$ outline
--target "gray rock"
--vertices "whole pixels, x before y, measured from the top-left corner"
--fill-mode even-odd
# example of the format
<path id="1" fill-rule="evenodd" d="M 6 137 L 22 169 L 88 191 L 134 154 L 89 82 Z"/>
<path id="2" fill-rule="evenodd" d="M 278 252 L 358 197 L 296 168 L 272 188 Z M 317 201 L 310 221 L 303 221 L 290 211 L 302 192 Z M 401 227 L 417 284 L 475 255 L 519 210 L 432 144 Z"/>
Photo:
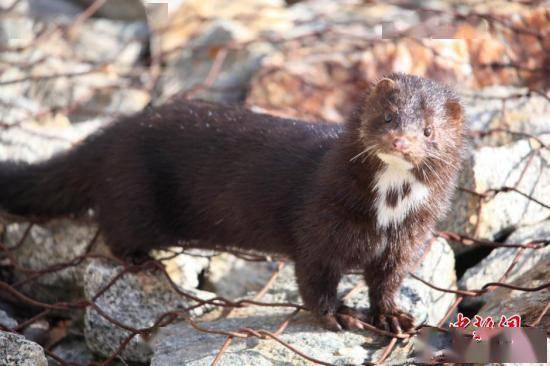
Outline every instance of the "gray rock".
<path id="1" fill-rule="evenodd" d="M 17 321 L 9 316 L 4 310 L 0 309 L 0 326 L 12 329 L 16 327 L 18 325 Z"/>
<path id="2" fill-rule="evenodd" d="M 522 250 L 519 248 L 498 248 L 494 250 L 485 258 L 475 266 L 467 270 L 459 282 L 459 287 L 468 290 L 481 288 L 486 283 L 499 281 L 513 261 L 518 252 L 522 251 L 520 258 L 508 275 L 507 282 L 511 282 L 538 264 L 550 258 L 550 245 L 537 250 L 528 249 Z M 523 227 L 513 232 L 505 243 L 523 244 L 535 240 L 542 240 L 550 238 L 550 221 L 547 220 L 534 225 Z"/>
<path id="3" fill-rule="evenodd" d="M 212 257 L 205 278 L 213 288 L 213 291 L 219 295 L 233 299 L 244 296 L 246 293 L 259 291 L 263 287 L 277 267 L 277 262 L 257 262 L 247 261 L 226 253 L 222 253 Z"/>
<path id="4" fill-rule="evenodd" d="M 3 12 L 0 15 L 0 47 L 5 48 L 12 48 L 23 47 L 31 42 L 33 31 L 33 22 L 30 18 L 23 17 L 7 16 L 9 15 Z M 13 12 L 24 13 L 29 12 L 29 5 L 27 1 L 21 1 L 13 8 Z M 15 0 L 0 0 L 0 7 L 3 9 L 7 9 L 15 4 Z"/>
<path id="5" fill-rule="evenodd" d="M 79 55 L 79 59 L 98 64 L 108 62 L 118 67 L 131 68 L 143 51 L 147 40 L 149 31 L 147 23 L 143 21 L 128 22 L 103 19 L 92 19 L 82 24 L 74 38 L 74 42 L 72 46 L 73 51 Z"/>
<path id="6" fill-rule="evenodd" d="M 142 272 L 125 274 L 111 287 L 98 298 L 94 300 L 98 307 L 114 319 L 126 325 L 136 328 L 144 328 L 152 326 L 159 316 L 165 312 L 181 310 L 194 304 L 194 302 L 178 294 L 172 289 L 164 276 L 159 272 Z M 130 333 L 103 318 L 98 312 L 89 307 L 86 311 L 85 320 L 85 331 L 86 343 L 90 349 L 104 356 L 109 356 Z M 90 300 L 119 273 L 124 269 L 120 266 L 115 265 L 102 260 L 92 260 L 88 266 L 84 275 L 85 291 L 86 298 Z M 151 350 L 145 337 L 138 335 L 132 339 L 120 356 L 127 361 L 147 362 L 151 356 Z M 205 299 L 212 298 L 215 294 L 193 289 L 183 289 L 187 293 Z M 202 315 L 209 307 L 199 307 L 190 312 L 192 316 Z"/>
<path id="7" fill-rule="evenodd" d="M 147 3 L 147 1 L 137 0 L 118 0 L 114 1 L 108 1 L 97 11 L 97 15 L 100 16 L 113 19 L 130 20 L 144 20 L 146 17 L 146 12 L 144 2 Z M 83 7 L 87 7 L 93 4 L 95 0 L 73 0 L 73 2 L 80 3 Z"/>
<path id="8" fill-rule="evenodd" d="M 545 309 L 550 300 L 550 289 L 546 288 L 538 291 L 518 291 L 505 288 L 498 288 L 487 295 L 487 303 L 480 310 L 478 314 L 484 318 L 491 316 L 497 321 L 500 320 L 501 315 L 510 316 L 517 314 L 521 316 L 523 327 L 527 324 L 531 324 L 538 319 Z M 513 285 L 531 288 L 537 287 L 547 283 L 550 273 L 550 258 L 548 257 L 539 262 L 533 267 L 526 272 L 518 276 L 516 280 L 512 282 Z M 541 318 L 539 325 L 548 333 L 550 330 L 550 318 L 546 315 Z"/>
<path id="9" fill-rule="evenodd" d="M 137 113 L 144 109 L 150 101 L 150 94 L 139 88 L 128 87 L 122 89 L 110 90 L 110 89 L 99 91 L 89 100 L 71 113 L 70 119 L 72 123 L 88 121 L 96 119 L 101 116 L 98 121 L 102 125 L 122 116 Z"/>
<path id="10" fill-rule="evenodd" d="M 308 313 L 299 312 L 280 336 L 283 341 L 287 342 L 309 356 L 328 362 L 339 364 L 360 364 L 365 360 L 377 360 L 380 356 L 388 340 L 368 332 L 343 332 L 335 333 L 324 330 Z M 189 365 L 205 365 L 211 363 L 227 338 L 223 335 L 201 332 L 185 323 L 177 323 L 161 329 L 152 342 L 154 354 L 150 365 L 157 366 L 184 364 Z M 259 339 L 252 337 L 244 339 L 235 338 L 220 361 L 221 365 L 243 364 L 248 365 L 306 365 L 311 363 L 271 339 Z M 274 332 L 287 318 L 293 312 L 293 308 L 250 306 L 233 310 L 229 316 L 210 321 L 200 322 L 200 326 L 211 330 L 234 331 L 245 328 L 258 330 L 262 329 Z M 453 294 L 443 294 L 430 288 L 415 280 L 407 279 L 399 295 L 399 304 L 416 315 L 418 321 L 426 321 L 431 324 L 437 323 L 454 299 Z M 415 272 L 421 277 L 438 286 L 449 288 L 455 287 L 454 258 L 452 250 L 444 240 L 440 239 L 434 241 L 429 252 Z M 297 302 L 298 298 L 297 288 L 293 276 L 293 265 L 287 264 L 270 289 L 260 300 L 264 302 Z M 400 342 L 387 362 L 403 361 L 411 350 L 411 343 Z M 364 307 L 368 305 L 366 288 L 362 288 L 351 297 L 349 304 Z M 358 276 L 347 276 L 339 289 L 342 295 L 355 286 Z M 250 298 L 256 294 L 252 293 L 245 297 Z"/>
<path id="11" fill-rule="evenodd" d="M 31 17 L 42 21 L 68 23 L 72 21 L 83 11 L 82 7 L 75 4 L 70 0 L 25 0 L 22 2 L 27 2 L 29 5 L 28 13 Z"/>
<path id="12" fill-rule="evenodd" d="M 48 364 L 42 347 L 35 343 L 27 340 L 22 336 L 16 334 L 0 331 L 0 364 L 7 366 L 47 366 Z"/>
<path id="13" fill-rule="evenodd" d="M 351 332 L 338 333 L 323 331 L 309 314 L 301 313 L 294 318 L 280 338 L 310 356 L 328 362 L 339 364 L 360 364 L 371 354 L 380 355 L 382 341 L 366 334 Z M 151 361 L 152 366 L 184 364 L 189 365 L 204 365 L 212 361 L 224 343 L 226 337 L 218 334 L 203 333 L 184 323 L 178 323 L 162 329 L 152 342 L 155 354 Z M 229 347 L 226 354 L 221 360 L 220 365 L 244 364 L 249 365 L 261 364 L 290 365 L 304 365 L 310 363 L 271 339 L 261 340 L 254 338 L 242 339 L 236 338 Z M 233 311 L 230 318 L 224 318 L 214 321 L 202 323 L 199 325 L 212 330 L 229 331 L 237 331 L 243 327 L 258 330 L 263 329 L 273 332 L 292 313 L 292 309 L 275 308 L 249 307 Z M 279 300 L 268 294 L 262 300 L 269 302 Z M 362 343 L 369 343 L 369 351 L 361 347 Z"/>
<path id="14" fill-rule="evenodd" d="M 40 344 L 46 344 L 50 339 L 50 332 L 53 330 L 48 320 L 41 319 L 31 324 L 22 331 L 22 335 L 28 340 Z"/>
<path id="15" fill-rule="evenodd" d="M 459 283 L 459 288 L 471 290 L 479 289 L 485 284 L 491 282 L 499 282 L 509 267 L 520 250 L 519 248 L 497 248 L 479 263 L 465 272 Z M 507 283 L 513 282 L 519 277 L 540 263 L 550 259 L 550 245 L 538 250 L 526 249 L 521 252 L 519 259 L 513 268 L 509 273 L 506 280 Z M 508 243 L 523 244 L 530 241 L 548 239 L 550 236 L 550 221 L 547 220 L 535 225 L 523 227 L 513 232 L 511 236 L 505 241 Z M 482 303 L 486 302 L 486 295 L 472 299 L 466 298 L 463 303 L 465 305 L 470 305 Z"/>
<path id="16" fill-rule="evenodd" d="M 68 263 L 85 253 L 88 246 L 94 237 L 97 229 L 92 225 L 62 219 L 53 221 L 42 225 L 35 224 L 21 245 L 17 246 L 26 231 L 28 224 L 17 223 L 7 224 L 5 238 L 8 248 L 18 247 L 12 251 L 18 265 L 26 269 L 36 271 L 46 269 L 61 264 Z M 22 289 L 36 299 L 44 301 L 53 301 L 68 300 L 81 295 L 83 274 L 86 261 L 79 264 L 44 274 Z M 15 270 L 16 280 L 22 280 L 29 275 Z"/>
<path id="17" fill-rule="evenodd" d="M 219 21 L 213 23 L 199 35 L 191 40 L 186 47 L 180 51 L 179 57 L 170 60 L 159 82 L 160 94 L 160 103 L 181 91 L 192 90 L 205 81 L 215 61 L 216 56 L 221 49 L 240 39 L 246 39 L 248 30 L 237 23 L 228 20 Z M 247 86 L 255 71 L 259 68 L 261 59 L 268 50 L 267 45 L 255 45 L 250 47 L 238 49 L 228 49 L 221 71 L 217 76 L 210 89 L 199 92 L 194 96 L 201 99 L 224 102 L 238 102 L 244 100 Z"/>
<path id="18" fill-rule="evenodd" d="M 465 188 L 481 193 L 491 189 L 497 189 L 504 186 L 515 187 L 521 192 L 530 195 L 537 200 L 545 204 L 549 205 L 547 193 L 550 189 L 550 170 L 546 168 L 550 161 L 550 151 L 546 149 L 537 149 L 538 142 L 527 139 L 522 140 L 498 147 L 483 147 L 474 151 L 470 161 L 462 171 L 461 183 Z M 550 217 L 550 210 L 514 191 L 502 192 L 486 200 L 478 216 L 478 197 L 468 192 L 457 191 L 452 204 L 453 209 L 439 228 L 468 235 L 492 240 L 504 233 L 521 226 L 535 224 Z M 547 144 L 550 140 L 550 135 L 541 135 L 540 137 Z M 479 219 L 479 224 L 476 229 L 476 223 Z M 458 250 L 465 250 L 462 246 Z"/>
<path id="19" fill-rule="evenodd" d="M 102 116 L 104 121 L 111 115 L 132 113 L 141 110 L 149 101 L 148 93 L 135 87 L 142 76 L 138 73 L 133 77 L 120 77 L 136 67 L 136 62 L 147 46 L 149 29 L 146 21 L 126 22 L 93 18 L 87 20 L 67 33 L 57 31 L 57 26 L 75 20 L 75 5 L 66 1 L 46 0 L 24 0 L 12 11 L 2 15 L 0 26 L 0 46 L 7 47 L 0 54 L 0 62 L 7 65 L 0 76 L 0 82 L 5 83 L 0 90 L 0 114 L 4 124 L 25 123 L 19 127 L 27 128 L 31 125 L 66 126 L 71 122 L 78 122 Z M 35 45 L 20 50 L 16 48 L 31 44 L 40 31 L 47 34 Z M 70 77 L 46 77 L 58 74 L 67 74 L 74 74 Z M 37 133 L 49 133 L 42 131 L 33 131 Z"/>
<path id="20" fill-rule="evenodd" d="M 64 360 L 65 362 L 70 363 L 86 365 L 91 363 L 95 361 L 95 356 L 88 348 L 85 341 L 82 337 L 67 337 L 52 349 L 52 353 Z M 51 365 L 58 365 L 58 363 L 54 360 L 49 358 Z"/>
<path id="21" fill-rule="evenodd" d="M 466 115 L 472 130 L 477 131 L 485 131 L 497 128 L 508 129 L 512 131 L 530 134 L 537 136 L 550 133 L 550 126 L 547 122 L 550 118 L 550 104 L 544 96 L 533 93 L 528 95 L 526 89 L 506 86 L 491 86 L 476 92 L 469 91 L 462 93 L 462 98 L 465 105 Z M 506 144 L 522 138 L 522 136 L 503 133 L 489 135 L 482 139 L 473 140 L 475 146 L 496 146 Z"/>

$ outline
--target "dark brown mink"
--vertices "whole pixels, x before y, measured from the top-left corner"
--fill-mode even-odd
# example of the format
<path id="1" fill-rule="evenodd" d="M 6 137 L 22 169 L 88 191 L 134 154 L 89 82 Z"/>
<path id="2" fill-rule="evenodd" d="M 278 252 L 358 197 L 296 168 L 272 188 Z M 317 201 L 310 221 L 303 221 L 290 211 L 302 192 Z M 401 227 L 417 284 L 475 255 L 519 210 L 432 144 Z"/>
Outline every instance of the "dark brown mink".
<path id="1" fill-rule="evenodd" d="M 396 332 L 413 328 L 413 319 L 395 305 L 394 296 L 412 263 L 419 259 L 434 225 L 447 209 L 460 163 L 464 142 L 463 110 L 457 96 L 448 88 L 431 80 L 403 74 L 392 74 L 380 81 L 367 92 L 353 114 L 344 124 L 310 123 L 251 112 L 242 108 L 195 101 L 178 101 L 122 119 L 94 134 L 72 149 L 40 163 L 4 162 L 0 164 L 0 207 L 11 214 L 47 218 L 84 212 L 93 209 L 105 239 L 116 256 L 143 255 L 151 250 L 189 241 L 202 248 L 235 248 L 282 254 L 295 261 L 296 277 L 304 304 L 330 329 L 362 328 L 358 319 L 371 321 L 379 327 Z M 343 274 L 352 269 L 362 270 L 369 288 L 371 308 L 368 316 L 340 305 L 337 295 L 337 286 Z"/>

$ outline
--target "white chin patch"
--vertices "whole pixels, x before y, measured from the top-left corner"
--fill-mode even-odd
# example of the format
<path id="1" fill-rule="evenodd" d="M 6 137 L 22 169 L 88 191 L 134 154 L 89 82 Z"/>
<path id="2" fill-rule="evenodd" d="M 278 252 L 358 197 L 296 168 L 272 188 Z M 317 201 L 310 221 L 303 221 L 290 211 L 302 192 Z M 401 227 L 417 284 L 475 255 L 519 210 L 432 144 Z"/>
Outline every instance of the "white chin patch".
<path id="1" fill-rule="evenodd" d="M 378 153 L 377 155 L 380 160 L 381 160 L 388 165 L 399 169 L 405 170 L 409 170 L 413 168 L 413 164 L 409 162 L 402 157 L 397 155 L 382 153 Z"/>

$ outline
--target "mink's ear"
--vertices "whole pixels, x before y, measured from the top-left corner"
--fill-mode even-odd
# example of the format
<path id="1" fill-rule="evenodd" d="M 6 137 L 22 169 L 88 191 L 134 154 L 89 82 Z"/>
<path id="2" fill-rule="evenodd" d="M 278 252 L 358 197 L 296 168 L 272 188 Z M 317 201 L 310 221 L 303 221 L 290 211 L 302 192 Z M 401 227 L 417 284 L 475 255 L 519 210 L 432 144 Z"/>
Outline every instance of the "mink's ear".
<path id="1" fill-rule="evenodd" d="M 374 87 L 371 95 L 380 101 L 382 105 L 386 105 L 388 103 L 395 104 L 395 101 L 398 90 L 397 86 L 394 80 L 387 78 L 382 78 Z"/>
<path id="2" fill-rule="evenodd" d="M 464 120 L 464 112 L 463 108 L 461 104 L 458 100 L 449 100 L 445 105 L 445 109 L 448 117 L 451 122 L 456 125 L 462 125 Z"/>

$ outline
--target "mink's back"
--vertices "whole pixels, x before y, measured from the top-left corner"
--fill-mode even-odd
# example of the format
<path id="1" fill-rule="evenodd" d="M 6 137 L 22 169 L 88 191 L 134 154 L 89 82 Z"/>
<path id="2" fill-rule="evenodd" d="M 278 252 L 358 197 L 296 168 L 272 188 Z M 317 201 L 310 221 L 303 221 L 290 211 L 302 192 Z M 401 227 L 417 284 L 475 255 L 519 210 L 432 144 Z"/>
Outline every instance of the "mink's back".
<path id="1" fill-rule="evenodd" d="M 179 241 L 195 239 L 215 245 L 289 254 L 293 252 L 291 226 L 295 213 L 303 204 L 312 180 L 326 154 L 343 130 L 338 125 L 310 123 L 255 113 L 244 109 L 203 102 L 179 102 L 124 119 L 105 131 L 103 138 L 110 141 L 105 144 L 104 161 L 100 169 L 94 195 L 100 223 L 114 246 L 154 247 L 172 245 Z M 125 248 L 131 252 L 138 248 Z M 131 225 L 126 230 L 122 225 Z"/>

